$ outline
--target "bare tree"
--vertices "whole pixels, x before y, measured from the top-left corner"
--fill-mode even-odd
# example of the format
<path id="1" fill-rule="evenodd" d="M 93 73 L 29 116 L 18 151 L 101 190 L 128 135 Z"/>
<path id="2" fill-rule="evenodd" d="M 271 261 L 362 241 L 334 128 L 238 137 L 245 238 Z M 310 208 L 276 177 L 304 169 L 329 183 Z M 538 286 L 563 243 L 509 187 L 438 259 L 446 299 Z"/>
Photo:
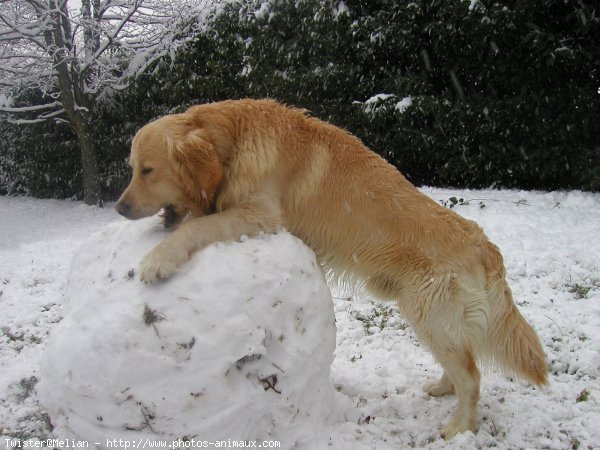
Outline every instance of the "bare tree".
<path id="1" fill-rule="evenodd" d="M 13 122 L 26 123 L 48 120 L 65 121 L 74 129 L 80 143 L 84 201 L 89 204 L 101 203 L 101 183 L 98 165 L 98 152 L 90 131 L 90 117 L 98 99 L 114 90 L 125 88 L 129 78 L 142 72 L 157 59 L 175 50 L 180 41 L 179 36 L 189 34 L 194 24 L 200 23 L 217 3 L 200 0 L 82 0 L 80 9 L 73 9 L 74 0 L 0 0 L 0 115 Z M 46 102 L 38 104 L 19 104 L 14 97 L 27 90 L 41 93 Z"/>

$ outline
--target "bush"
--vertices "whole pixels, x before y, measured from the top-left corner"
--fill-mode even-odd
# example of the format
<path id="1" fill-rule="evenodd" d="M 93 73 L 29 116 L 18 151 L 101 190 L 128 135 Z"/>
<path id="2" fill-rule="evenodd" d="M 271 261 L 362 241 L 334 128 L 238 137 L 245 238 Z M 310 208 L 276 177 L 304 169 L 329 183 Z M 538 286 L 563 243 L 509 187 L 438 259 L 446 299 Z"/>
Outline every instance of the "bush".
<path id="1" fill-rule="evenodd" d="M 247 73 L 243 76 L 252 97 L 270 96 L 308 109 L 315 115 L 345 127 L 363 139 L 366 144 L 398 166 L 416 184 L 486 187 L 490 186 L 549 189 L 572 188 L 595 190 L 600 189 L 600 104 L 598 95 L 600 50 L 596 44 L 600 39 L 599 20 L 588 6 L 570 1 L 516 2 L 511 6 L 457 0 L 414 3 L 409 1 L 345 2 L 345 6 L 309 0 L 273 2 L 268 10 L 233 5 L 227 12 L 229 22 L 241 24 L 237 32 L 245 43 Z M 398 103 L 410 96 L 412 102 L 407 108 L 397 108 Z M 389 94 L 370 102 L 378 94 Z"/>
<path id="2" fill-rule="evenodd" d="M 230 98 L 269 97 L 310 110 L 311 114 L 348 129 L 405 173 L 416 184 L 464 187 L 505 187 L 535 189 L 569 189 L 600 190 L 600 20 L 596 11 L 585 3 L 572 0 L 504 2 L 458 0 L 423 2 L 404 0 L 352 0 L 325 2 L 314 0 L 252 1 L 228 2 L 217 17 L 174 56 L 157 62 L 127 89 L 99 102 L 95 120 L 106 197 L 115 198 L 130 178 L 126 163 L 131 139 L 137 128 L 157 116 L 182 110 L 191 105 Z M 62 126 L 37 125 L 21 129 L 5 123 L 0 129 L 6 143 L 0 155 L 0 192 L 50 196 L 80 196 L 80 172 L 74 135 Z"/>
<path id="3" fill-rule="evenodd" d="M 22 125 L 3 123 L 0 127 L 3 143 L 2 151 L 0 155 L 0 194 L 7 195 L 28 195 L 41 198 L 79 198 L 81 189 L 81 174 L 78 143 L 74 133 L 64 125 L 59 126 L 49 123 Z"/>

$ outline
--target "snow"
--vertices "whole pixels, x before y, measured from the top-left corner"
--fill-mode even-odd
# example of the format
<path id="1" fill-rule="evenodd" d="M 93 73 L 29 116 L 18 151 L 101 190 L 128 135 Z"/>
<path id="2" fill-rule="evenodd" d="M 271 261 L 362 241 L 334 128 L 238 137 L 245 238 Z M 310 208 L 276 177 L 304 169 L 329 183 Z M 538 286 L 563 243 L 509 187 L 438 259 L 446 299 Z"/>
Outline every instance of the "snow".
<path id="1" fill-rule="evenodd" d="M 115 90 L 124 88 L 134 74 L 140 74 L 159 58 L 170 54 L 179 46 L 183 44 L 180 31 L 183 23 L 189 24 L 189 17 L 196 17 L 195 28 L 200 29 L 206 26 L 208 18 L 219 11 L 225 2 L 198 0 L 141 0 L 134 3 L 111 0 L 87 3 L 87 10 L 76 6 L 82 2 L 17 2 L 9 8 L 1 9 L 0 32 L 0 44 L 3 50 L 0 71 L 2 78 L 0 85 L 0 111 L 16 115 L 36 111 L 36 117 L 15 119 L 15 123 L 33 123 L 56 117 L 64 112 L 63 103 L 58 101 L 32 106 L 14 104 L 13 95 L 23 86 L 40 92 L 48 98 L 64 97 L 57 90 L 58 85 L 52 56 L 58 49 L 72 62 L 68 79 L 86 79 L 84 85 L 72 84 L 69 89 L 75 91 L 75 97 L 85 94 L 103 98 Z M 135 54 L 129 62 L 110 50 L 118 47 L 124 54 Z M 66 20 L 57 22 L 50 17 L 57 12 Z M 46 41 L 48 36 L 62 36 L 57 42 Z M 82 77 L 82 73 L 90 73 L 91 66 L 95 77 Z M 97 42 L 90 42 L 85 35 L 98 37 Z M 52 28 L 52 33 L 45 35 L 48 26 Z"/>
<path id="2" fill-rule="evenodd" d="M 340 1 L 337 5 L 334 5 L 333 14 L 334 18 L 339 21 L 340 16 L 345 15 L 349 15 L 350 11 L 348 7 L 344 1 Z"/>
<path id="3" fill-rule="evenodd" d="M 405 111 L 411 106 L 412 106 L 412 97 L 408 96 L 406 97 L 405 97 L 396 104 L 395 107 L 396 110 L 401 113 Z"/>
<path id="4" fill-rule="evenodd" d="M 447 202 L 451 196 L 464 200 L 453 207 L 456 212 L 480 223 L 504 254 L 509 279 L 519 309 L 540 335 L 550 368 L 550 387 L 540 390 L 492 371 L 482 377 L 478 432 L 461 434 L 447 443 L 439 437 L 440 426 L 448 421 L 457 401 L 454 397 L 429 398 L 421 389 L 424 384 L 439 377 L 442 372 L 392 304 L 335 288 L 333 298 L 337 332 L 331 379 L 335 392 L 331 411 L 321 411 L 324 435 L 305 424 L 300 426 L 304 439 L 298 449 L 378 449 L 423 448 L 431 449 L 512 448 L 586 449 L 600 447 L 600 345 L 600 244 L 596 238 L 600 229 L 600 194 L 576 192 L 534 192 L 483 190 L 474 191 L 422 188 L 432 199 Z M 0 226 L 0 448 L 9 448 L 6 438 L 67 438 L 58 428 L 51 432 L 47 412 L 39 403 L 42 358 L 52 352 L 48 333 L 69 319 L 68 295 L 74 281 L 69 276 L 72 258 L 81 258 L 80 245 L 96 232 L 102 232 L 112 222 L 123 223 L 110 208 L 99 209 L 72 202 L 0 197 L 4 220 Z M 80 344 L 72 342 L 53 363 L 59 367 Z M 295 440 L 281 435 L 281 448 L 289 448 Z M 223 244 L 210 251 L 234 251 Z M 235 245 L 256 245 L 256 238 Z M 147 330 L 148 339 L 158 339 L 153 330 Z M 195 332 L 198 341 L 211 333 Z M 217 353 L 225 349 L 220 343 L 211 349 Z"/>
<path id="5" fill-rule="evenodd" d="M 0 93 L 0 108 L 3 107 L 12 107 L 14 103 L 14 98 L 6 96 L 4 93 Z"/>
<path id="6" fill-rule="evenodd" d="M 269 2 L 263 2 L 265 3 L 261 3 L 259 8 L 258 9 L 254 11 L 254 15 L 257 19 L 261 19 L 265 18 L 269 13 L 270 15 L 271 5 Z"/>
<path id="7" fill-rule="evenodd" d="M 381 93 L 372 96 L 363 102 L 353 102 L 363 105 L 364 109 L 367 113 L 372 113 L 376 111 L 382 102 L 388 99 L 395 97 L 395 94 L 389 94 Z"/>
<path id="8" fill-rule="evenodd" d="M 382 103 L 397 96 L 394 94 L 389 94 L 381 93 L 373 96 L 363 102 L 354 102 L 357 103 L 361 103 L 367 113 L 372 113 L 376 112 L 379 107 L 381 107 Z M 399 113 L 405 112 L 412 104 L 413 100 L 411 96 L 406 96 L 397 102 L 394 107 Z"/>
<path id="9" fill-rule="evenodd" d="M 50 336 L 42 363 L 38 388 L 41 404 L 46 408 L 59 435 L 100 444 L 101 449 L 112 439 L 135 441 L 175 442 L 185 436 L 201 436 L 211 442 L 230 439 L 241 441 L 286 440 L 290 447 L 305 440 L 304 430 L 310 429 L 316 434 L 332 405 L 334 392 L 329 375 L 335 347 L 335 326 L 331 294 L 313 252 L 298 239 L 285 232 L 232 243 L 217 243 L 196 256 L 185 271 L 158 285 L 145 285 L 137 280 L 135 268 L 144 255 L 164 238 L 166 233 L 158 217 L 134 222 L 118 222 L 109 226 L 78 249 L 69 278 L 63 319 Z"/>

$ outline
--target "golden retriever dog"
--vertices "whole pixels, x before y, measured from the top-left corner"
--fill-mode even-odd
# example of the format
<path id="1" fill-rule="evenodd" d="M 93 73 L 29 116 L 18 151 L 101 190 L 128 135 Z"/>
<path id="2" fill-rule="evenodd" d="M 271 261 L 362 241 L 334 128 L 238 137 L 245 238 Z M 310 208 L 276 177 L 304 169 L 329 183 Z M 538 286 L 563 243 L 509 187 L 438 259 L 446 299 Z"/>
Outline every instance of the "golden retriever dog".
<path id="1" fill-rule="evenodd" d="M 547 367 L 538 337 L 516 308 L 505 275 L 502 256 L 476 223 L 467 220 L 418 191 L 401 173 L 348 132 L 271 100 L 237 100 L 194 106 L 183 113 L 165 116 L 142 127 L 133 139 L 130 160 L 133 178 L 116 205 L 118 212 L 131 220 L 153 215 L 163 209 L 165 225 L 174 228 L 167 238 L 146 255 L 140 264 L 140 279 L 149 284 L 169 277 L 195 253 L 211 243 L 285 229 L 304 241 L 316 254 L 326 269 L 344 277 L 350 276 L 377 297 L 396 301 L 401 312 L 444 369 L 441 379 L 425 388 L 433 397 L 455 393 L 459 401 L 454 415 L 441 433 L 447 439 L 465 430 L 476 430 L 480 382 L 479 362 L 487 362 L 541 386 L 547 384 Z"/>

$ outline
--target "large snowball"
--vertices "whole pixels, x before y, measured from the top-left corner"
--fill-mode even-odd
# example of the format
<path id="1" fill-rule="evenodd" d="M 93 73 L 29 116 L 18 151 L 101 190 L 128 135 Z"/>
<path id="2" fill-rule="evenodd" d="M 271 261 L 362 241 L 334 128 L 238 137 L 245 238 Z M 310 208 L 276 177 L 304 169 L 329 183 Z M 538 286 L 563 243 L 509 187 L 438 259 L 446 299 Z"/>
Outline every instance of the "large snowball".
<path id="1" fill-rule="evenodd" d="M 105 447 L 107 440 L 165 439 L 169 440 L 280 440 L 283 448 L 290 448 L 301 442 L 307 429 L 317 431 L 328 415 L 333 396 L 329 375 L 335 344 L 335 326 L 330 292 L 314 255 L 301 241 L 285 232 L 232 243 L 218 243 L 195 255 L 192 261 L 170 280 L 154 285 L 145 285 L 139 281 L 137 267 L 144 254 L 167 235 L 156 217 L 133 222 L 117 222 L 86 243 L 75 258 L 69 281 L 64 317 L 50 337 L 38 387 L 41 401 L 48 411 L 58 434 L 74 436 Z"/>

